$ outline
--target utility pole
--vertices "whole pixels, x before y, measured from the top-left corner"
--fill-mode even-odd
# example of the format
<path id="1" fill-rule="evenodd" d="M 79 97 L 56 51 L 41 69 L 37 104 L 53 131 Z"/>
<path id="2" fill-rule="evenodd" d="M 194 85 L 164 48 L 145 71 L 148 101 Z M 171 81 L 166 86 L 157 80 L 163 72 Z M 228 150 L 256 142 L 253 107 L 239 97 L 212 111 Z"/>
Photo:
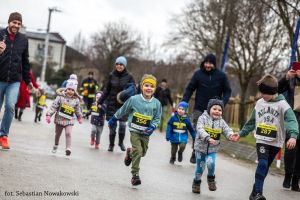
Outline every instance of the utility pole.
<path id="1" fill-rule="evenodd" d="M 53 8 L 49 8 L 48 22 L 46 32 L 45 42 L 44 53 L 44 57 L 42 69 L 41 76 L 41 82 L 45 82 L 45 75 L 47 63 L 48 54 L 49 40 L 50 25 L 51 19 L 51 15 L 53 11 L 56 12 L 60 12 L 62 11 L 54 7 Z"/>

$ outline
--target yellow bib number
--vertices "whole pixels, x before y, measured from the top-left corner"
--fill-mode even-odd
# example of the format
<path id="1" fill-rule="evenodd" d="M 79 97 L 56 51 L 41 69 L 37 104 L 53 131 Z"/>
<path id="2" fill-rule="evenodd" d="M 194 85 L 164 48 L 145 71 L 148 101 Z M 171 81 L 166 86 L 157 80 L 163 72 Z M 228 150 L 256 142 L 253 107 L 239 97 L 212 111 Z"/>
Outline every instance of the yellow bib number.
<path id="1" fill-rule="evenodd" d="M 214 129 L 206 126 L 204 126 L 205 131 L 209 134 L 212 139 L 216 140 L 220 140 L 220 138 L 222 130 L 218 129 Z"/>

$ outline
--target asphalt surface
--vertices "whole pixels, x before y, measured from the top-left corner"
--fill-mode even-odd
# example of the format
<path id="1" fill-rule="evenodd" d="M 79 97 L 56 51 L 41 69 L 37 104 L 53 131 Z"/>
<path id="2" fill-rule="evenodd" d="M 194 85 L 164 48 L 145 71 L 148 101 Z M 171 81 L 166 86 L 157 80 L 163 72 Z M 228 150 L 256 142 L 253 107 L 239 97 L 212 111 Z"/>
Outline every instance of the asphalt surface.
<path id="1" fill-rule="evenodd" d="M 0 200 L 27 199 L 25 200 L 42 199 L 109 200 L 164 200 L 168 199 L 177 200 L 185 199 L 230 200 L 239 200 L 248 199 L 253 184 L 255 169 L 255 164 L 251 164 L 228 157 L 218 153 L 216 168 L 217 191 L 213 192 L 208 190 L 205 173 L 203 177 L 200 195 L 192 193 L 192 182 L 194 175 L 195 165 L 188 163 L 191 152 L 191 146 L 187 145 L 183 162 L 169 165 L 170 149 L 170 144 L 166 142 L 162 133 L 155 132 L 151 137 L 146 157 L 142 158 L 140 176 L 143 184 L 137 189 L 132 188 L 130 181 L 131 180 L 130 167 L 126 167 L 123 162 L 125 154 L 117 145 L 112 153 L 107 151 L 108 145 L 108 129 L 106 125 L 101 138 L 100 150 L 96 150 L 89 145 L 90 131 L 90 123 L 86 119 L 82 125 L 76 124 L 73 129 L 72 136 L 72 153 L 70 157 L 65 156 L 65 137 L 62 135 L 58 151 L 55 155 L 51 151 L 54 141 L 54 123 L 46 124 L 45 119 L 38 123 L 33 123 L 34 113 L 31 109 L 26 109 L 21 122 L 14 120 L 11 129 L 9 140 L 11 147 L 10 151 L 0 151 Z M 282 190 L 283 177 L 275 174 L 269 174 L 265 181 L 264 195 L 269 199 L 276 200 L 296 200 L 300 199 L 299 193 Z M 128 132 L 125 139 L 125 145 L 130 146 Z"/>

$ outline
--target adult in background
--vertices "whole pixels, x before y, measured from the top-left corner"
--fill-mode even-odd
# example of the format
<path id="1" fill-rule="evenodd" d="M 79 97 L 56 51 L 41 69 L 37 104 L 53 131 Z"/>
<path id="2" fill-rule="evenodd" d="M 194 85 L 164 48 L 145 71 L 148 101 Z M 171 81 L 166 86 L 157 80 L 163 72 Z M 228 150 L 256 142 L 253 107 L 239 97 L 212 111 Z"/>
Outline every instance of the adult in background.
<path id="1" fill-rule="evenodd" d="M 0 97 L 0 110 L 2 107 L 3 102 L 5 98 L 5 109 L 3 117 L 1 122 L 0 133 L 0 138 L 2 149 L 7 150 L 10 148 L 8 140 L 9 131 L 14 114 L 15 105 L 17 101 L 18 97 L 19 89 L 21 80 L 24 80 L 25 84 L 31 88 L 33 87 L 30 81 L 29 73 L 30 69 L 28 57 L 28 40 L 25 35 L 19 32 L 22 25 L 22 18 L 21 14 L 17 12 L 14 12 L 10 14 L 8 21 L 8 27 L 0 30 Z"/>
<path id="2" fill-rule="evenodd" d="M 168 102 L 173 108 L 173 101 L 171 97 L 171 91 L 168 87 L 168 84 L 166 79 L 162 79 L 160 84 L 157 88 L 154 95 L 160 102 L 162 106 L 162 114 L 159 129 L 161 133 L 163 130 L 163 126 L 165 119 L 165 115 L 167 115 L 168 111 Z"/>
<path id="3" fill-rule="evenodd" d="M 200 69 L 195 72 L 192 78 L 188 84 L 185 90 L 182 101 L 188 102 L 190 99 L 194 91 L 196 90 L 195 103 L 193 111 L 192 119 L 193 121 L 195 131 L 196 129 L 197 121 L 200 115 L 206 110 L 209 100 L 213 98 L 217 97 L 221 98 L 225 106 L 228 102 L 231 95 L 231 89 L 226 74 L 219 70 L 216 65 L 216 58 L 214 54 L 208 54 L 204 59 L 200 65 Z M 195 154 L 194 149 L 190 160 L 191 164 L 196 162 L 195 158 Z"/>
<path id="4" fill-rule="evenodd" d="M 115 68 L 110 74 L 107 83 L 105 84 L 102 98 L 99 100 L 98 104 L 102 104 L 102 103 L 106 102 L 107 107 L 106 114 L 106 119 L 109 120 L 114 114 L 123 104 L 117 100 L 117 95 L 122 91 L 130 84 L 135 83 L 133 76 L 128 72 L 127 67 L 127 61 L 125 57 L 121 56 L 116 59 L 115 64 Z M 125 137 L 126 127 L 127 116 L 123 116 L 123 117 L 119 119 L 119 127 L 118 131 L 119 137 L 119 145 L 122 151 L 125 151 L 126 149 L 123 143 Z M 116 127 L 110 128 L 109 139 L 110 144 L 108 150 L 112 152 L 114 148 L 114 144 L 116 133 Z"/>
<path id="5" fill-rule="evenodd" d="M 15 106 L 15 119 L 19 119 L 17 120 L 20 121 L 22 120 L 22 116 L 24 111 L 26 107 L 30 107 L 30 91 L 27 86 L 24 80 L 22 80 L 20 85 L 19 92 L 19 97 L 17 102 Z M 33 76 L 31 69 L 29 75 L 30 76 L 30 80 L 33 85 L 33 87 L 37 89 L 38 88 L 38 84 L 36 82 L 34 75 Z"/>
<path id="6" fill-rule="evenodd" d="M 281 93 L 287 92 L 286 100 L 294 111 L 298 124 L 300 132 L 300 70 L 294 71 L 296 70 L 290 69 L 286 74 L 279 82 L 278 92 Z M 291 190 L 300 192 L 299 184 L 300 172 L 300 137 L 299 134 L 296 141 L 296 145 L 294 149 L 285 148 L 284 156 L 285 172 L 285 177 L 283 183 L 283 187 L 287 189 L 291 188 Z M 291 137 L 287 135 L 286 142 Z"/>
<path id="7" fill-rule="evenodd" d="M 97 93 L 98 87 L 99 87 L 97 81 L 93 78 L 93 74 L 94 75 L 92 71 L 88 72 L 88 78 L 87 78 L 82 81 L 80 90 L 81 94 L 83 97 L 84 103 L 85 103 L 88 110 L 90 109 L 95 97 L 96 91 Z"/>

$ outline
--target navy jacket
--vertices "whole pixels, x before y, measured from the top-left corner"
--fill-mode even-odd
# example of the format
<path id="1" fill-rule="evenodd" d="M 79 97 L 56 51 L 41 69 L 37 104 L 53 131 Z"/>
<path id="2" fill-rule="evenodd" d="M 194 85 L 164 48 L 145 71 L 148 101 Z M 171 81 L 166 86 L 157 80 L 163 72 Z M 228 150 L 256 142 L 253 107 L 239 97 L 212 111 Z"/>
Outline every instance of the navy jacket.
<path id="1" fill-rule="evenodd" d="M 169 139 L 171 143 L 187 143 L 188 139 L 188 131 L 189 131 L 193 139 L 194 140 L 195 140 L 195 136 L 196 134 L 194 130 L 189 117 L 185 115 L 186 116 L 179 116 L 176 111 L 173 116 L 169 120 L 166 132 L 166 140 L 169 141 Z"/>
<path id="2" fill-rule="evenodd" d="M 90 121 L 92 125 L 100 126 L 104 126 L 105 116 L 106 110 L 106 106 L 105 104 L 101 104 L 101 108 L 99 109 L 97 106 L 96 102 L 94 102 L 91 107 L 91 108 L 86 115 L 88 115 L 86 116 L 92 115 L 91 117 L 91 121 Z"/>
<path id="3" fill-rule="evenodd" d="M 231 89 L 227 78 L 225 74 L 216 68 L 215 67 L 212 71 L 208 72 L 202 67 L 197 71 L 195 72 L 191 80 L 187 86 L 185 90 L 185 92 L 182 101 L 188 102 L 194 91 L 196 90 L 196 93 L 194 109 L 203 112 L 207 109 L 207 105 L 210 98 L 218 97 L 222 99 L 225 106 L 227 104 L 231 95 Z"/>
<path id="4" fill-rule="evenodd" d="M 15 36 L 14 41 L 11 41 L 8 33 L 7 29 L 4 29 L 0 30 L 0 39 L 1 41 L 6 37 L 5 41 L 6 47 L 5 51 L 1 54 L 0 55 L 0 81 L 3 82 L 11 83 L 15 82 L 19 82 L 23 79 L 27 85 L 30 83 L 29 71 L 30 71 L 29 61 L 28 56 L 29 58 L 28 49 L 28 40 L 24 34 L 18 32 Z"/>

